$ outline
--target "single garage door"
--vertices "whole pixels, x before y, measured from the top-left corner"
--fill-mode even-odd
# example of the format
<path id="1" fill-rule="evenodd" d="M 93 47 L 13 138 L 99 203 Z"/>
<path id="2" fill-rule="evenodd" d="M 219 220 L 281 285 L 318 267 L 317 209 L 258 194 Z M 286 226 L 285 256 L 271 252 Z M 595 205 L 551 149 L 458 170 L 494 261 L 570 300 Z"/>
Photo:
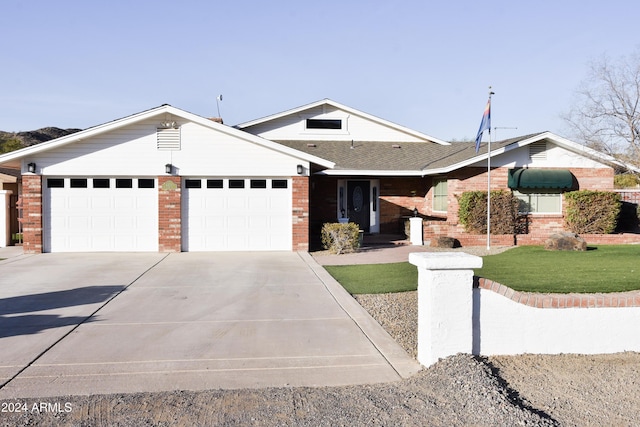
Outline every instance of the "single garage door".
<path id="1" fill-rule="evenodd" d="M 292 250 L 292 198 L 291 183 L 289 179 L 269 178 L 194 178 L 183 180 L 183 225 L 182 234 L 184 251 L 243 251 Z"/>
<path id="2" fill-rule="evenodd" d="M 46 177 L 43 182 L 44 190 L 44 248 L 45 252 L 108 251 L 158 251 L 158 195 L 155 178 L 52 178 Z"/>

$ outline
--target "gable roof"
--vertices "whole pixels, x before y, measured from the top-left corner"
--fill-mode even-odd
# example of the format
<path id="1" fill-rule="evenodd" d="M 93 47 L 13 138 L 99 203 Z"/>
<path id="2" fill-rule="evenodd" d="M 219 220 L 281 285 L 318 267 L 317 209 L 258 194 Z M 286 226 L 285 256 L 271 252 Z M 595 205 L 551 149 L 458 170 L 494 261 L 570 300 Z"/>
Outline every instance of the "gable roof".
<path id="1" fill-rule="evenodd" d="M 235 125 L 237 129 L 245 129 L 250 127 L 268 122 L 287 116 L 297 114 L 303 111 L 326 105 L 327 105 L 354 115 L 362 117 L 381 125 L 385 126 L 426 141 L 445 146 L 450 145 L 450 143 L 414 130 L 364 112 L 344 105 L 332 100 L 325 98 L 325 99 L 261 118 Z"/>
<path id="2" fill-rule="evenodd" d="M 329 168 L 334 167 L 334 162 L 316 156 L 312 154 L 293 149 L 263 138 L 174 107 L 167 104 L 119 119 L 89 128 L 85 130 L 52 140 L 1 155 L 0 156 L 0 165 L 13 168 L 19 168 L 21 158 L 77 142 L 87 138 L 103 134 L 151 118 L 167 114 L 184 119 L 229 135 L 291 156 L 312 163 Z"/>

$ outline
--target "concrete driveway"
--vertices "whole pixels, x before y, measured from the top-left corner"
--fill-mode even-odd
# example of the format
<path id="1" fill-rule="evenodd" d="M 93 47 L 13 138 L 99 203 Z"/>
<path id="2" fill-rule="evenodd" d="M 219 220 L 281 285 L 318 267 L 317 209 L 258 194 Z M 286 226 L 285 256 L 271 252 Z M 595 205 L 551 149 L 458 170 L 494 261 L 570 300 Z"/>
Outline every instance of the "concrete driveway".
<path id="1" fill-rule="evenodd" d="M 414 374 L 420 367 L 307 253 L 262 252 L 258 253 L 126 253 L 21 255 L 0 262 L 0 399 L 19 397 L 45 397 L 65 395 L 282 386 L 329 386 L 394 381 Z"/>

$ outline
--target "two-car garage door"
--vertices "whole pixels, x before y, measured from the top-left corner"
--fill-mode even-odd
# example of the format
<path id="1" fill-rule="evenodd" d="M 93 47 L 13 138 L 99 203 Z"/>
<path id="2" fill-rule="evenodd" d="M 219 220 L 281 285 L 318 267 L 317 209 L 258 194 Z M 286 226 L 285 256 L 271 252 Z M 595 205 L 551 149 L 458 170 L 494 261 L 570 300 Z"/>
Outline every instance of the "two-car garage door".
<path id="1" fill-rule="evenodd" d="M 44 251 L 49 252 L 98 251 L 158 251 L 158 220 L 159 214 L 157 180 L 153 178 L 47 178 L 43 180 L 44 210 Z M 183 178 L 181 222 L 182 226 L 182 251 L 292 250 L 292 201 L 290 180 L 275 178 Z"/>

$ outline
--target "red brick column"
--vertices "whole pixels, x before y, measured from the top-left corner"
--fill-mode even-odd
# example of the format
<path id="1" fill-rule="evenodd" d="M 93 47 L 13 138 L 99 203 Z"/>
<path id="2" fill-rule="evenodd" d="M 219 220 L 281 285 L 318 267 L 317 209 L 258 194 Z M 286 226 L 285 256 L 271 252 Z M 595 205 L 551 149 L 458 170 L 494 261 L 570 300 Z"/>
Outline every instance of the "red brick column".
<path id="1" fill-rule="evenodd" d="M 293 200 L 292 207 L 292 232 L 293 236 L 292 241 L 292 247 L 293 251 L 309 251 L 309 177 L 303 176 L 294 176 L 292 179 L 292 196 Z"/>
<path id="2" fill-rule="evenodd" d="M 43 253 L 43 233 L 42 210 L 42 177 L 37 175 L 22 175 L 22 199 L 23 215 L 22 219 L 23 241 L 23 249 L 24 253 Z"/>
<path id="3" fill-rule="evenodd" d="M 158 195 L 159 217 L 158 227 L 159 239 L 159 252 L 181 252 L 181 177 L 171 176 L 158 176 Z"/>

